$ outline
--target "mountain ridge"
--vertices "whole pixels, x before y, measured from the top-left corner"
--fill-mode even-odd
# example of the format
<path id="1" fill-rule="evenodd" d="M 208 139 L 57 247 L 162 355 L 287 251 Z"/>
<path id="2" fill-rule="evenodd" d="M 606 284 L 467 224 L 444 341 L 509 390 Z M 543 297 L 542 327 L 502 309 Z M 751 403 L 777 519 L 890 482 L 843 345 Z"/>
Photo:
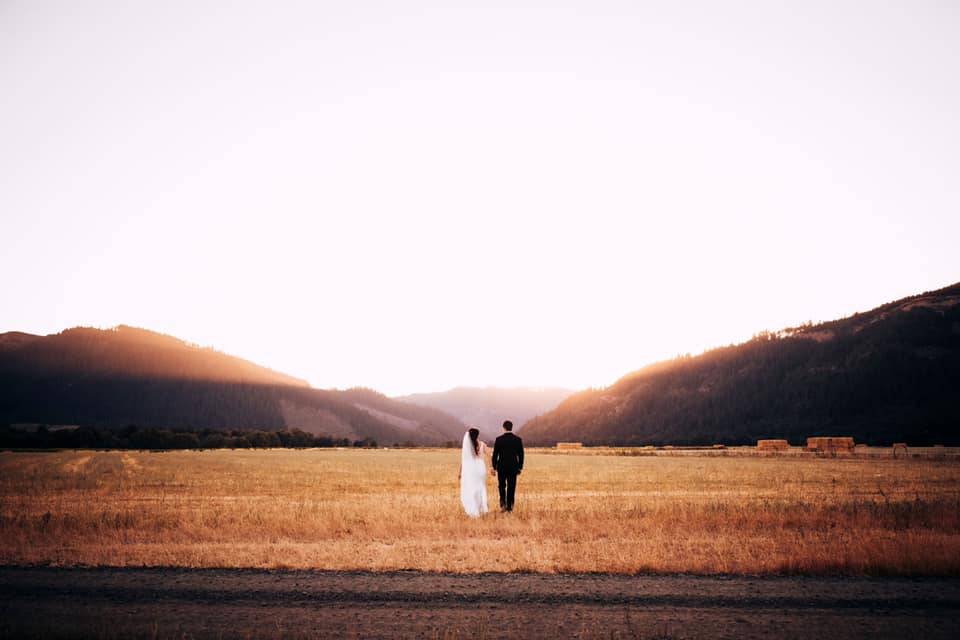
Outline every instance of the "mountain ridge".
<path id="1" fill-rule="evenodd" d="M 524 426 L 526 437 L 534 443 L 551 444 L 563 439 L 595 444 L 748 444 L 760 438 L 786 438 L 797 443 L 812 435 L 854 435 L 858 441 L 889 445 L 892 440 L 923 444 L 960 443 L 960 410 L 954 398 L 960 385 L 960 287 L 960 283 L 890 302 L 840 319 L 788 328 L 777 332 L 762 332 L 749 341 L 656 363 L 627 374 L 608 387 L 582 391 Z"/>
<path id="2" fill-rule="evenodd" d="M 108 377 L 121 374 L 127 377 L 186 379 L 226 382 L 246 382 L 264 384 L 282 384 L 307 387 L 307 382 L 241 358 L 155 331 L 122 324 L 111 328 L 75 327 L 44 336 L 14 331 L 0 334 L 0 350 L 6 351 L 8 355 L 30 346 L 35 346 L 18 361 L 0 361 L 0 365 L 8 368 L 19 367 L 20 371 L 32 371 L 55 367 L 62 371 L 91 376 Z"/>
<path id="3" fill-rule="evenodd" d="M 457 419 L 434 409 L 396 402 L 372 390 L 327 390 L 311 388 L 306 382 L 243 359 L 150 330 L 121 325 L 112 329 L 73 328 L 43 337 L 18 331 L 0 334 L 0 423 L 38 423 L 120 428 L 133 424 L 145 427 L 203 429 L 299 429 L 315 435 L 377 441 L 384 444 L 440 444 L 460 438 L 465 428 Z"/>

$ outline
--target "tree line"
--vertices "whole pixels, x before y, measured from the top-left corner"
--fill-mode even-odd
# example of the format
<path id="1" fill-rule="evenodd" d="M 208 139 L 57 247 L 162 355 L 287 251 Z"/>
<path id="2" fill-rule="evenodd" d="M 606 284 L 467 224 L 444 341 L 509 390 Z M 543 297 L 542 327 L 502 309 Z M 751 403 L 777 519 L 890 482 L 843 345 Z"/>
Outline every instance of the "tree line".
<path id="1" fill-rule="evenodd" d="M 378 446 L 377 441 L 370 438 L 357 439 L 341 438 L 311 434 L 298 429 L 273 431 L 255 430 L 221 430 L 207 429 L 196 431 L 184 429 L 146 428 L 130 425 L 120 430 L 87 426 L 72 428 L 50 428 L 44 425 L 29 430 L 0 424 L 0 449 L 135 449 L 158 450 L 278 448 L 316 448 L 345 447 L 374 448 Z"/>

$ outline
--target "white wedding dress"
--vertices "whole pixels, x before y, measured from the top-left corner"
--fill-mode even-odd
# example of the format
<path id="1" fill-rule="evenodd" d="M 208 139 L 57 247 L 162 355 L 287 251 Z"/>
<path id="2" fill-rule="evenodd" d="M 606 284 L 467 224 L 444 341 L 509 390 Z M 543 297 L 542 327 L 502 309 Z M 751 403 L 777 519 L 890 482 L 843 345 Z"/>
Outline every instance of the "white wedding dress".
<path id="1" fill-rule="evenodd" d="M 484 452 L 486 447 L 481 441 L 479 456 L 475 453 L 468 433 L 464 435 L 461 457 L 461 471 L 460 486 L 461 502 L 466 513 L 471 517 L 477 517 L 488 512 L 486 484 L 486 467 L 484 461 Z"/>

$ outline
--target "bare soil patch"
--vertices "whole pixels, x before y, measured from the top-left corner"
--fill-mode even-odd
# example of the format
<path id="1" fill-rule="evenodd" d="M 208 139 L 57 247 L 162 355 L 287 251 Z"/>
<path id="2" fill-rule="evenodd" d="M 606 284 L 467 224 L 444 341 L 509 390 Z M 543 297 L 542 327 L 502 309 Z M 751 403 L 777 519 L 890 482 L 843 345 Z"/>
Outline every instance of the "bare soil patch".
<path id="1" fill-rule="evenodd" d="M 417 572 L 384 573 L 244 570 L 0 568 L 0 635 L 9 637 L 294 638 L 316 637 L 409 638 L 811 638 L 954 638 L 960 633 L 960 580 L 945 578 L 907 579 L 802 578 L 505 574 L 454 575 Z"/>

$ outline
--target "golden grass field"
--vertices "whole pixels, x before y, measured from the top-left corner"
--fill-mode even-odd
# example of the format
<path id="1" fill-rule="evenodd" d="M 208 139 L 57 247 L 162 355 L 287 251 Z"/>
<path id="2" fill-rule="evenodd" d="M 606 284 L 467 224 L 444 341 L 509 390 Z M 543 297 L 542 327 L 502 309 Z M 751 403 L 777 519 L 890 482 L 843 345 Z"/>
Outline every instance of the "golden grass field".
<path id="1" fill-rule="evenodd" d="M 160 452 L 0 452 L 0 564 L 294 568 L 365 570 L 489 571 L 738 574 L 960 575 L 960 464 L 955 461 L 706 457 L 647 457 L 561 454 L 531 451 L 519 482 L 517 511 L 470 520 L 460 510 L 457 485 L 459 450 L 273 450 Z M 491 507 L 497 502 L 493 478 L 488 484 Z"/>

